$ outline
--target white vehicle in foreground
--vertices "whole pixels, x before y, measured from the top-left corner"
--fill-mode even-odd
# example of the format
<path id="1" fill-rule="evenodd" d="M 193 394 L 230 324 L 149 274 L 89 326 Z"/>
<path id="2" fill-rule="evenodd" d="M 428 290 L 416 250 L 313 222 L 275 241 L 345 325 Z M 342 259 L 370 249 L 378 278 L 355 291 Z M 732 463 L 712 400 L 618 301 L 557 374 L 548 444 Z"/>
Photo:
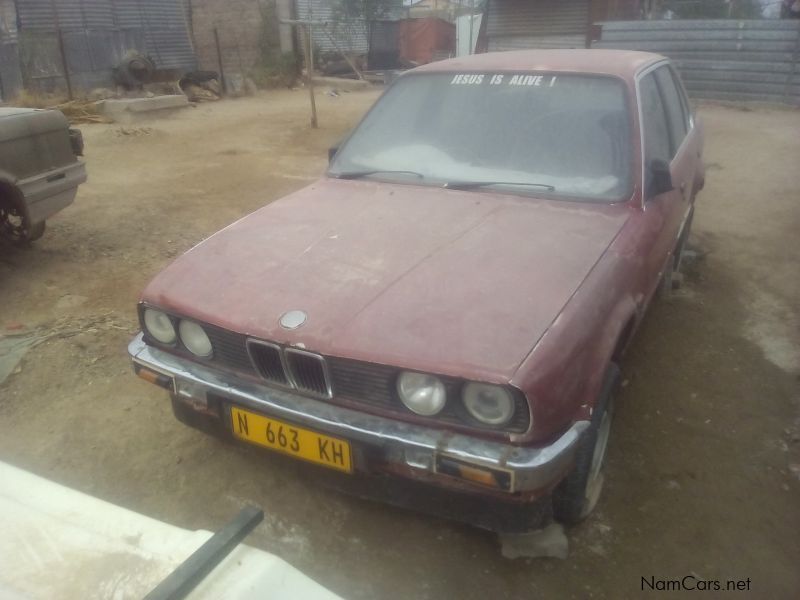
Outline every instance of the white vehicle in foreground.
<path id="1" fill-rule="evenodd" d="M 174 574 L 187 573 L 187 566 L 197 565 L 207 551 L 236 520 L 217 534 L 206 531 L 188 531 L 156 520 L 67 488 L 0 461 L 0 599 L 96 599 L 187 598 L 192 600 L 209 599 L 277 599 L 334 600 L 339 598 L 275 555 L 237 543 L 237 538 L 228 538 L 229 545 L 217 556 L 224 556 L 217 566 L 209 571 L 188 594 L 181 593 L 180 585 L 153 592 L 165 580 L 175 581 Z"/>

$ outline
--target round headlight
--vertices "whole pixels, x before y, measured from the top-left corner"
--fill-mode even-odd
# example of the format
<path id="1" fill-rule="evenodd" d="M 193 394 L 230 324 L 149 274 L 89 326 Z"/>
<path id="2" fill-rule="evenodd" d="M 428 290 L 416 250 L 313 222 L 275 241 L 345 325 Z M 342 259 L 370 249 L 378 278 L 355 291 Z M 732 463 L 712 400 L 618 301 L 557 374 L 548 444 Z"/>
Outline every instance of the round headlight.
<path id="1" fill-rule="evenodd" d="M 158 341 L 164 344 L 173 344 L 176 340 L 176 332 L 171 319 L 166 313 L 155 309 L 147 308 L 144 312 L 144 324 L 147 331 L 150 335 Z"/>
<path id="2" fill-rule="evenodd" d="M 181 320 L 179 326 L 180 338 L 186 348 L 199 357 L 209 357 L 212 353 L 212 346 L 209 338 L 201 326 L 194 322 L 187 320 Z"/>
<path id="3" fill-rule="evenodd" d="M 397 388 L 400 397 L 405 406 L 415 413 L 424 416 L 431 416 L 440 412 L 445 405 L 446 397 L 446 391 L 442 382 L 434 376 L 415 372 L 403 372 L 398 379 Z"/>
<path id="4" fill-rule="evenodd" d="M 503 387 L 487 384 L 473 382 L 466 385 L 463 392 L 463 403 L 471 415 L 480 422 L 491 425 L 501 425 L 507 423 L 514 414 L 514 402 L 509 391 Z"/>

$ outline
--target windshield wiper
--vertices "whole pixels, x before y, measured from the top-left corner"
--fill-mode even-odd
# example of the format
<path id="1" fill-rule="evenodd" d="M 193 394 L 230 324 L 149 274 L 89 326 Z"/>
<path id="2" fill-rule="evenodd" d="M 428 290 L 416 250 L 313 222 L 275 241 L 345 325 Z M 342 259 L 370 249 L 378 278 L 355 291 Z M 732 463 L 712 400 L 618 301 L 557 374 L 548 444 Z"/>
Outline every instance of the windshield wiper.
<path id="1" fill-rule="evenodd" d="M 408 174 L 416 176 L 419 179 L 425 179 L 424 175 L 418 172 L 409 170 L 393 170 L 378 169 L 374 170 L 347 171 L 332 175 L 339 179 L 356 179 L 375 174 L 380 174 L 384 173 L 389 174 Z"/>
<path id="2" fill-rule="evenodd" d="M 449 181 L 442 186 L 447 189 L 462 190 L 468 190 L 496 185 L 522 186 L 531 187 L 536 187 L 544 189 L 550 192 L 554 192 L 556 189 L 554 186 L 546 184 L 526 182 L 500 181 Z"/>

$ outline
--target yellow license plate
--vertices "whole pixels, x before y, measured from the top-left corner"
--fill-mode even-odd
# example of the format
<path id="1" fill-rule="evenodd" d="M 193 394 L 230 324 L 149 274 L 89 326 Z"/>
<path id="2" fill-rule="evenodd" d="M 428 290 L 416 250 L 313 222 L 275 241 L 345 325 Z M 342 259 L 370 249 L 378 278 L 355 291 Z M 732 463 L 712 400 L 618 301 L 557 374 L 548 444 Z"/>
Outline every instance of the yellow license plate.
<path id="1" fill-rule="evenodd" d="M 237 438 L 299 458 L 348 473 L 352 472 L 351 448 L 349 442 L 304 429 L 270 418 L 235 407 L 231 407 L 231 417 L 233 432 Z"/>

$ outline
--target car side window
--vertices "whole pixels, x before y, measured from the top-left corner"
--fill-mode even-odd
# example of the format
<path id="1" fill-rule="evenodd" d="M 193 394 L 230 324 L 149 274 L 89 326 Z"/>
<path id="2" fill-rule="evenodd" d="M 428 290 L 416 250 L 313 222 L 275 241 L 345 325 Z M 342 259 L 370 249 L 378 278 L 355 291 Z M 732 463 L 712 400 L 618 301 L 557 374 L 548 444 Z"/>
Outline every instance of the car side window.
<path id="1" fill-rule="evenodd" d="M 647 165 L 654 160 L 661 160 L 669 163 L 671 159 L 670 137 L 667 119 L 659 90 L 653 73 L 649 73 L 640 80 L 639 88 L 643 122 L 645 160 Z"/>
<path id="2" fill-rule="evenodd" d="M 686 119 L 680 97 L 668 65 L 655 69 L 654 73 L 666 111 L 669 128 L 671 143 L 671 150 L 670 157 L 674 157 L 686 134 Z"/>
<path id="3" fill-rule="evenodd" d="M 670 67 L 669 69 L 680 99 L 684 114 L 684 118 L 687 132 L 690 130 L 692 125 L 691 120 L 692 116 L 690 104 L 684 88 L 677 73 L 674 68 Z"/>

